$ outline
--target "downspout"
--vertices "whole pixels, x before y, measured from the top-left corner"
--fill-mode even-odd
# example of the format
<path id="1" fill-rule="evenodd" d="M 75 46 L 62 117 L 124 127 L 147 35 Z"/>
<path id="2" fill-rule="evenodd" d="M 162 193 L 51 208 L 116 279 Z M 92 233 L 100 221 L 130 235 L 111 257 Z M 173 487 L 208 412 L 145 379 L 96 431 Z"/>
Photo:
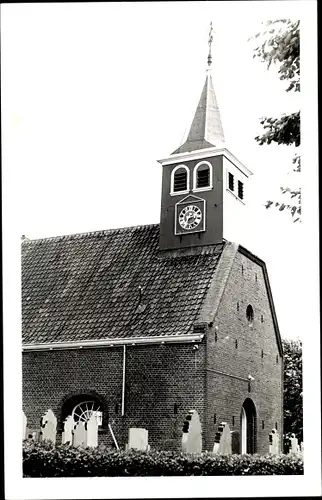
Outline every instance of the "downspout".
<path id="1" fill-rule="evenodd" d="M 123 345 L 123 365 L 122 384 L 122 400 L 121 415 L 124 416 L 125 410 L 125 380 L 126 362 L 126 345 Z"/>
<path id="2" fill-rule="evenodd" d="M 125 410 L 125 378 L 126 358 L 126 345 L 123 345 L 123 363 L 122 384 L 122 390 L 121 415 L 124 416 Z M 115 445 L 117 450 L 119 450 L 119 447 L 112 428 L 110 423 L 109 422 L 108 426 Z"/>

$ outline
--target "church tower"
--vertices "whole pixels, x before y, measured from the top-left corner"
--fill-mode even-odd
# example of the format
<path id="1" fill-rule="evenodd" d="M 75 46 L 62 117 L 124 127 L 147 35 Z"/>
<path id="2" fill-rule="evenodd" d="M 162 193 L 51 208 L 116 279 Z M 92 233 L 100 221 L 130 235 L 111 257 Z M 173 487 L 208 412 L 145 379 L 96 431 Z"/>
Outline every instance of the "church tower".
<path id="1" fill-rule="evenodd" d="M 213 84 L 211 67 L 212 63 L 211 47 L 213 38 L 211 25 L 208 42 L 209 48 L 207 64 L 206 78 L 199 101 L 186 141 L 167 158 L 159 161 L 163 167 L 162 178 L 161 213 L 160 220 L 160 249 L 165 250 L 217 244 L 224 239 L 235 241 L 239 238 L 247 200 L 247 183 L 252 172 L 245 166 L 227 149 L 219 110 Z"/>

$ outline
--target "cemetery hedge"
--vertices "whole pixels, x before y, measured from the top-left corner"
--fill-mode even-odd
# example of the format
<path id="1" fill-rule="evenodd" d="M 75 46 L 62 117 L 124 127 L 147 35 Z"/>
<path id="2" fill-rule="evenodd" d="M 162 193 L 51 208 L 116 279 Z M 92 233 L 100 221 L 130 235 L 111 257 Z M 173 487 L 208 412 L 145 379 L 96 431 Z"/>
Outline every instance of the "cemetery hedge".
<path id="1" fill-rule="evenodd" d="M 133 450 L 127 451 L 117 451 L 102 446 L 97 448 L 75 448 L 68 445 L 54 445 L 50 442 L 36 442 L 26 439 L 23 443 L 23 477 L 98 477 L 165 476 L 198 476 L 202 475 L 215 476 L 242 475 L 298 475 L 303 474 L 303 461 L 301 456 L 289 455 L 237 455 L 221 456 L 206 452 L 199 454 L 187 454 L 152 450 L 147 452 Z"/>

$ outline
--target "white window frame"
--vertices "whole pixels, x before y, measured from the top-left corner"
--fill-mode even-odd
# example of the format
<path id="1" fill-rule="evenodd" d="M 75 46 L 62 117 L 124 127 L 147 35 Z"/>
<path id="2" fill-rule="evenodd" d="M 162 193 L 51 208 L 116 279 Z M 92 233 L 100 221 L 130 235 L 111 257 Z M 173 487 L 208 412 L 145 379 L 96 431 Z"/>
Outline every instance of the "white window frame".
<path id="1" fill-rule="evenodd" d="M 211 163 L 207 161 L 203 160 L 195 165 L 193 172 L 193 192 L 199 192 L 211 190 L 213 187 L 213 168 Z M 207 165 L 209 169 L 209 186 L 200 188 L 197 188 L 197 176 L 198 168 L 203 165 Z"/>
<path id="2" fill-rule="evenodd" d="M 179 164 L 172 170 L 171 174 L 170 191 L 170 195 L 173 196 L 187 194 L 189 193 L 190 179 L 190 173 L 189 169 L 186 165 L 182 164 Z M 174 191 L 174 176 L 177 170 L 181 168 L 183 168 L 186 170 L 187 174 L 187 188 L 186 190 L 178 191 Z"/>

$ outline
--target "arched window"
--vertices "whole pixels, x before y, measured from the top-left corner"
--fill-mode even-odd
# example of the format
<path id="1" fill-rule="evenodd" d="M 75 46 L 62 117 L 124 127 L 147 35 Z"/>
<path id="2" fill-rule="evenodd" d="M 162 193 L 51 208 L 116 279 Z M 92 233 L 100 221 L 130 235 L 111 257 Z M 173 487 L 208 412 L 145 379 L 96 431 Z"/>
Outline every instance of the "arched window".
<path id="1" fill-rule="evenodd" d="M 100 404 L 93 400 L 89 400 L 87 401 L 83 401 L 79 403 L 73 408 L 72 413 L 75 422 L 81 421 L 86 422 L 94 415 L 97 419 L 98 425 L 102 425 L 102 413 L 101 409 Z"/>
<path id="2" fill-rule="evenodd" d="M 100 401 L 95 397 L 90 395 L 81 395 L 76 395 L 67 400 L 64 404 L 62 411 L 62 417 L 64 421 L 70 414 L 74 418 L 75 423 L 79 421 L 87 422 L 91 417 L 94 414 L 97 420 L 99 426 L 101 426 L 103 422 L 103 409 Z"/>
<path id="3" fill-rule="evenodd" d="M 188 193 L 189 191 L 189 170 L 187 166 L 183 165 L 178 165 L 172 170 L 171 177 L 171 189 L 170 194 L 181 194 Z"/>
<path id="4" fill-rule="evenodd" d="M 194 169 L 193 176 L 193 191 L 202 191 L 207 190 L 212 188 L 212 165 L 206 161 L 202 161 L 197 164 Z"/>
<path id="5" fill-rule="evenodd" d="M 253 323 L 254 317 L 254 313 L 253 309 L 251 305 L 248 305 L 246 311 L 246 317 L 248 321 L 249 324 L 251 325 Z"/>

